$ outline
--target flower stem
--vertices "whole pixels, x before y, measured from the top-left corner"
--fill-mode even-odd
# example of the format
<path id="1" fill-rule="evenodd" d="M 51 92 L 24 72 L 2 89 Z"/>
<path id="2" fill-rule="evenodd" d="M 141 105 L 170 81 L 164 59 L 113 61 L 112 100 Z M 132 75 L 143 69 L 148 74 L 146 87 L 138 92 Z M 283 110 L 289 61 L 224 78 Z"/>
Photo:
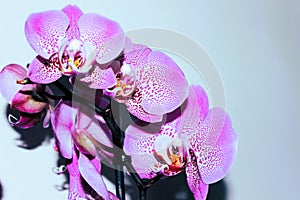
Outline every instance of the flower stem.
<path id="1" fill-rule="evenodd" d="M 113 116 L 110 108 L 108 107 L 105 112 L 102 112 L 101 115 L 110 129 L 112 133 L 112 138 L 114 146 L 114 160 L 115 174 L 115 178 L 116 194 L 119 199 L 120 200 L 125 200 L 125 189 L 124 178 L 124 174 L 123 165 L 124 167 L 123 161 L 123 157 L 124 151 L 123 153 L 123 148 L 125 133 L 120 129 L 115 120 Z"/>
<path id="2" fill-rule="evenodd" d="M 123 166 L 119 165 L 121 164 L 116 164 L 115 169 L 115 181 L 116 191 L 116 195 L 119 199 L 120 200 L 125 200 L 125 190 L 124 177 Z"/>
<path id="3" fill-rule="evenodd" d="M 139 199 L 142 200 L 146 200 L 147 198 L 147 188 L 139 188 Z"/>

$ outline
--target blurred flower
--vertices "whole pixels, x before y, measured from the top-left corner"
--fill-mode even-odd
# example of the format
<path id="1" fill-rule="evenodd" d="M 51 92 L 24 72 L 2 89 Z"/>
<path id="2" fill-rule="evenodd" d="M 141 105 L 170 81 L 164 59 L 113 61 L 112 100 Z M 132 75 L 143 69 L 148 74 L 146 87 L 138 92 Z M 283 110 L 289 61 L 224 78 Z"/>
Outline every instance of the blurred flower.
<path id="1" fill-rule="evenodd" d="M 172 176 L 182 172 L 185 168 L 188 184 L 196 199 L 205 199 L 208 191 L 208 184 L 216 182 L 224 177 L 228 172 L 233 163 L 237 149 L 237 136 L 232 127 L 230 119 L 221 108 L 216 108 L 208 109 L 208 100 L 204 90 L 198 86 L 193 86 L 190 89 L 188 98 L 184 105 L 172 113 L 168 114 L 166 122 L 162 123 L 144 124 L 140 124 L 130 125 L 126 130 L 124 150 L 132 159 L 133 165 L 139 174 L 145 178 L 153 178 L 157 173 L 167 176 Z"/>
<path id="2" fill-rule="evenodd" d="M 108 63 L 119 55 L 123 49 L 125 40 L 123 32 L 121 28 L 117 23 L 102 16 L 94 13 L 83 14 L 81 10 L 76 6 L 69 5 L 61 10 L 52 10 L 31 14 L 28 18 L 25 25 L 25 35 L 31 47 L 39 54 L 31 63 L 28 70 L 28 76 L 31 81 L 38 83 L 50 83 L 55 81 L 60 78 L 62 74 L 67 75 L 77 74 L 79 72 L 86 72 L 91 68 L 91 63 L 95 60 L 101 64 Z"/>
<path id="3" fill-rule="evenodd" d="M 69 199 L 84 198 L 88 195 L 94 196 L 98 195 L 105 199 L 109 199 L 114 197 L 107 190 L 100 173 L 101 167 L 100 158 L 113 157 L 113 153 L 105 152 L 105 148 L 112 149 L 112 144 L 108 134 L 110 133 L 105 124 L 100 122 L 95 118 L 84 113 L 78 108 L 69 106 L 66 102 L 60 102 L 52 114 L 51 117 L 52 126 L 54 131 L 58 149 L 64 157 L 71 160 L 71 162 L 68 166 L 68 170 L 70 174 L 70 184 Z M 91 186 L 92 190 L 88 191 L 83 188 Z M 86 185 L 81 179 L 81 176 L 86 181 Z M 94 190 L 97 193 L 93 193 Z"/>
<path id="4" fill-rule="evenodd" d="M 101 175 L 101 165 L 100 161 L 96 158 L 91 159 L 82 153 L 78 153 L 74 147 L 73 150 L 73 154 L 71 162 L 67 165 L 70 177 L 68 200 L 100 199 L 109 200 L 116 200 L 118 199 L 115 195 L 108 191 Z"/>
<path id="5" fill-rule="evenodd" d="M 31 84 L 26 75 L 26 69 L 16 64 L 11 64 L 4 67 L 0 73 L 0 91 L 8 103 L 11 104 L 11 108 L 20 112 L 20 118 L 18 119 L 13 116 L 9 116 L 10 123 L 15 126 L 22 128 L 27 128 L 31 127 L 39 122 L 45 112 L 45 109 L 48 104 L 48 100 L 43 94 L 46 88 L 42 85 L 35 84 Z"/>

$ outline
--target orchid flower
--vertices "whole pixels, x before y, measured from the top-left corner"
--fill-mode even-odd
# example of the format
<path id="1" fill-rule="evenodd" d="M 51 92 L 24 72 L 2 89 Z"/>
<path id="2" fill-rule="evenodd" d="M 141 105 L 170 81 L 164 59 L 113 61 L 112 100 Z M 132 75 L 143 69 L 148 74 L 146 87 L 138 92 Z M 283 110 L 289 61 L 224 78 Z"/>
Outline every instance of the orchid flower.
<path id="1" fill-rule="evenodd" d="M 153 51 L 149 48 L 143 45 L 132 44 L 130 41 L 127 41 L 124 52 L 124 60 L 120 64 L 114 62 L 110 68 L 115 71 L 115 76 L 108 76 L 100 71 L 94 71 L 81 80 L 90 83 L 90 88 L 101 89 L 106 89 L 106 93 L 120 103 L 125 103 L 130 113 L 141 120 L 148 122 L 157 122 L 162 120 L 164 114 L 174 111 L 177 108 L 184 102 L 188 94 L 188 83 L 181 70 L 173 60 L 165 54 L 157 51 Z M 106 77 L 106 81 L 104 81 L 102 77 Z"/>
<path id="2" fill-rule="evenodd" d="M 60 102 L 59 104 L 53 112 L 51 116 L 51 120 L 58 148 L 63 156 L 68 159 L 72 159 L 72 163 L 67 166 L 70 174 L 70 184 L 69 199 L 75 199 L 75 197 L 85 198 L 84 197 L 86 191 L 82 189 L 82 180 L 79 178 L 82 177 L 93 190 L 104 199 L 110 199 L 111 194 L 108 193 L 106 187 L 100 174 L 100 157 L 112 157 L 113 155 L 106 152 L 102 151 L 101 147 L 112 148 L 112 144 L 108 134 L 110 133 L 101 122 L 96 121 L 86 114 L 82 112 L 82 109 L 69 106 L 66 102 Z"/>
<path id="3" fill-rule="evenodd" d="M 200 200 L 205 199 L 208 191 L 208 184 L 216 182 L 224 177 L 229 171 L 233 163 L 237 149 L 237 136 L 231 125 L 230 119 L 221 108 L 216 108 L 208 109 L 208 99 L 203 89 L 198 86 L 192 86 L 189 91 L 189 95 L 187 100 L 183 106 L 167 116 L 166 122 L 162 123 L 145 124 L 141 125 L 137 124 L 129 126 L 126 130 L 124 149 L 125 153 L 131 156 L 133 165 L 138 173 L 145 178 L 151 178 L 158 174 L 162 174 L 166 176 L 172 176 L 181 172 L 185 169 L 188 184 L 194 195 L 195 199 Z"/>
<path id="4" fill-rule="evenodd" d="M 11 64 L 4 67 L 0 73 L 0 91 L 8 103 L 11 104 L 11 108 L 20 112 L 20 118 L 17 120 L 14 116 L 10 116 L 9 119 L 11 125 L 16 126 L 22 128 L 29 128 L 33 126 L 38 123 L 44 114 L 46 106 L 48 105 L 48 101 L 42 94 L 46 88 L 42 85 L 34 84 L 28 84 L 27 81 L 26 69 L 16 64 Z"/>
<path id="5" fill-rule="evenodd" d="M 108 63 L 119 55 L 123 49 L 125 40 L 123 32 L 120 26 L 115 22 L 97 14 L 91 13 L 85 14 L 76 6 L 69 5 L 61 10 L 53 10 L 36 13 L 31 14 L 28 18 L 25 25 L 25 34 L 29 43 L 38 55 L 31 63 L 28 69 L 28 76 L 31 81 L 44 84 L 53 82 L 60 78 L 62 74 L 67 75 L 75 75 L 80 72 L 86 73 L 90 68 L 95 58 L 99 64 Z"/>

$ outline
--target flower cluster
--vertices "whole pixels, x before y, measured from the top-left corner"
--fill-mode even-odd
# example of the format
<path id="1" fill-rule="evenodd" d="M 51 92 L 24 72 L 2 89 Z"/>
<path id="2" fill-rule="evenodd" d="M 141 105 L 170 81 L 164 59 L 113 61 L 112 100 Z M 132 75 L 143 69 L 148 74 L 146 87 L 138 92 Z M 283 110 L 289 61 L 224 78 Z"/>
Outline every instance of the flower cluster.
<path id="1" fill-rule="evenodd" d="M 119 199 L 113 193 L 108 191 L 101 175 L 101 162 L 104 161 L 114 166 L 117 154 L 130 159 L 130 170 L 141 178 L 153 179 L 158 176 L 173 176 L 185 171 L 190 189 L 197 200 L 205 199 L 208 191 L 208 185 L 221 179 L 229 172 L 237 151 L 237 136 L 231 125 L 230 117 L 220 108 L 209 108 L 208 99 L 204 90 L 199 86 L 190 86 L 181 69 L 171 58 L 162 52 L 155 51 L 144 45 L 132 43 L 117 22 L 93 13 L 84 14 L 77 6 L 68 5 L 61 10 L 53 10 L 31 14 L 25 22 L 25 35 L 30 45 L 37 54 L 26 69 L 17 64 L 11 64 L 4 67 L 0 73 L 0 91 L 11 107 L 20 113 L 19 119 L 8 119 L 12 125 L 22 128 L 30 128 L 43 120 L 44 127 L 51 125 L 55 136 L 55 148 L 67 161 L 67 168 L 70 175 L 69 200 L 78 199 Z M 112 109 L 113 105 L 123 106 L 129 113 L 125 116 L 130 122 L 122 131 L 117 121 L 127 120 L 120 113 L 117 117 Z"/>

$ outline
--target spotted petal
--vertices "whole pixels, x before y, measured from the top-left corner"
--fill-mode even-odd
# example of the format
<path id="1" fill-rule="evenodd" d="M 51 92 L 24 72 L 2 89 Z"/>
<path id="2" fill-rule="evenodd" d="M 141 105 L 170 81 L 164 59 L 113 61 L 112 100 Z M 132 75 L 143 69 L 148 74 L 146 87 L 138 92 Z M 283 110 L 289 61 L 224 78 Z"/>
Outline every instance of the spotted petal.
<path id="1" fill-rule="evenodd" d="M 22 80 L 27 77 L 26 74 L 26 70 L 22 67 L 19 65 L 15 64 L 11 64 L 6 66 L 1 70 L 0 75 L 0 82 L 1 88 L 0 86 L 0 91 L 3 96 L 10 105 L 13 99 L 13 98 L 16 94 L 23 86 L 24 85 L 17 84 L 16 80 Z"/>
<path id="2" fill-rule="evenodd" d="M 192 140 L 191 147 L 195 152 L 198 164 L 199 172 L 204 183 L 209 184 L 216 182 L 223 178 L 229 171 L 232 165 L 236 155 L 237 149 L 237 136 L 231 125 L 230 119 L 221 108 L 214 108 L 209 111 L 204 121 L 200 125 L 198 130 L 194 136 L 197 140 Z"/>
<path id="3" fill-rule="evenodd" d="M 148 47 L 144 45 L 136 44 L 132 44 L 130 40 L 127 37 L 127 40 L 124 52 L 124 60 L 126 63 L 131 65 L 135 67 L 144 66 L 145 66 L 148 60 L 148 56 L 153 51 Z M 141 88 L 138 87 L 138 89 L 134 94 L 132 98 L 130 99 L 125 103 L 130 113 L 135 116 L 141 120 L 148 122 L 158 122 L 162 120 L 163 116 L 162 114 L 151 114 L 145 111 L 142 105 L 142 95 Z"/>
<path id="4" fill-rule="evenodd" d="M 204 89 L 199 86 L 191 86 L 189 90 L 189 94 L 187 99 L 184 104 L 181 105 L 180 108 L 182 115 L 181 120 L 182 118 L 182 120 L 179 132 L 181 138 L 188 139 L 191 135 L 195 133 L 195 130 L 198 126 L 199 122 L 202 122 L 207 114 L 208 110 L 208 99 Z"/>
<path id="5" fill-rule="evenodd" d="M 80 35 L 80 33 L 78 23 L 79 18 L 83 15 L 83 12 L 75 5 L 67 5 L 67 6 L 62 9 L 62 11 L 68 16 L 70 23 L 69 21 L 69 26 L 66 32 L 66 34 L 69 40 L 75 39 L 79 39 Z"/>
<path id="6" fill-rule="evenodd" d="M 189 151 L 188 162 L 186 166 L 186 170 L 187 182 L 190 189 L 194 196 L 194 199 L 199 200 L 205 200 L 208 193 L 208 185 L 202 182 L 201 177 L 198 170 L 197 161 L 194 152 L 191 150 Z"/>
<path id="7" fill-rule="evenodd" d="M 73 108 L 61 102 L 56 108 L 53 112 L 51 116 L 51 121 L 55 135 L 57 139 L 59 148 L 62 154 L 65 158 L 72 158 L 72 147 L 73 145 L 71 132 L 72 134 L 73 128 L 74 120 L 76 112 Z"/>
<path id="8" fill-rule="evenodd" d="M 53 53 L 58 52 L 60 45 L 64 39 L 66 35 L 66 31 L 69 24 L 69 20 L 66 14 L 61 11 L 57 10 L 44 11 L 46 12 L 35 13 L 31 14 L 26 21 L 25 28 L 25 34 L 28 41 L 31 46 L 37 53 L 45 58 L 49 58 Z"/>
<path id="9" fill-rule="evenodd" d="M 154 166 L 157 162 L 152 152 L 154 144 L 153 137 L 154 136 L 148 135 L 135 127 L 131 126 L 126 129 L 126 131 L 124 145 L 124 150 L 127 155 L 131 156 L 133 166 L 139 175 L 143 178 L 152 178 L 156 176 L 151 167 L 152 166 Z"/>
<path id="10" fill-rule="evenodd" d="M 129 42 L 127 42 L 124 52 L 124 61 L 128 64 L 135 66 L 144 66 L 147 62 L 149 54 L 153 51 L 148 47 L 144 45 L 136 44 L 132 44 Z"/>
<path id="11" fill-rule="evenodd" d="M 80 80 L 84 82 L 90 83 L 89 87 L 91 88 L 98 89 L 104 89 L 112 87 L 115 85 L 117 80 L 116 79 L 115 74 L 112 69 L 112 68 L 101 69 L 99 66 L 96 66 L 92 73 L 85 77 Z"/>
<path id="12" fill-rule="evenodd" d="M 46 65 L 44 64 L 38 59 L 40 57 L 36 57 L 30 64 L 28 70 L 28 77 L 29 77 L 31 81 L 36 82 L 34 83 L 47 84 L 53 82 L 59 79 L 62 75 L 62 74 L 57 65 L 55 65 L 52 63 L 50 63 Z"/>
<path id="13" fill-rule="evenodd" d="M 142 95 L 142 101 L 141 105 L 145 111 L 151 114 L 163 114 L 171 112 L 181 105 L 184 102 L 188 95 L 188 83 L 185 77 L 179 72 L 179 68 L 174 61 L 162 52 L 152 52 L 148 58 L 148 62 L 146 66 L 142 66 L 138 68 L 138 75 L 139 85 L 141 89 Z"/>
<path id="14" fill-rule="evenodd" d="M 83 15 L 79 20 L 78 23 L 80 30 L 80 39 L 84 42 L 90 42 L 96 47 L 97 51 L 97 62 L 101 64 L 107 63 L 115 58 L 120 54 L 124 47 L 125 43 L 125 37 L 123 32 L 119 24 L 109 19 L 97 14 L 91 13 Z"/>
<path id="15" fill-rule="evenodd" d="M 156 115 L 148 113 L 144 110 L 141 103 L 142 103 L 142 95 L 141 90 L 137 90 L 139 91 L 135 92 L 134 96 L 125 103 L 129 112 L 133 115 L 137 117 L 137 118 L 146 122 L 158 122 L 162 121 L 163 117 L 164 116 L 160 114 Z"/>
<path id="16" fill-rule="evenodd" d="M 197 102 L 199 113 L 200 122 L 201 121 L 203 121 L 208 112 L 209 108 L 209 104 L 207 95 L 205 91 L 201 86 L 197 85 L 195 86 L 191 86 L 197 98 Z"/>
<path id="17" fill-rule="evenodd" d="M 125 153 L 132 156 L 132 161 L 133 165 L 139 174 L 144 178 L 150 178 L 154 176 L 153 168 L 158 162 L 154 156 L 153 151 L 160 151 L 159 147 L 160 148 L 164 149 L 163 142 L 167 137 L 171 140 L 176 137 L 176 129 L 178 126 L 178 120 L 174 120 L 163 125 L 163 122 L 150 124 L 144 123 L 138 123 L 130 126 L 126 129 L 125 134 L 124 149 Z"/>

